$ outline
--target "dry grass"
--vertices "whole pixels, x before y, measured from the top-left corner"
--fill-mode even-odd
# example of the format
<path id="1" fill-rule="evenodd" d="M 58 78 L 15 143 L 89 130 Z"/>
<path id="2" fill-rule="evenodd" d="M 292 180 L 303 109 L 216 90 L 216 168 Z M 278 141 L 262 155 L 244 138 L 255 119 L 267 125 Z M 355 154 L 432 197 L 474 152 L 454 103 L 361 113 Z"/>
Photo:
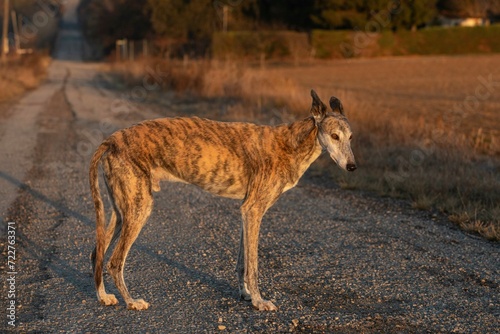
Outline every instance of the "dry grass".
<path id="1" fill-rule="evenodd" d="M 143 79 L 153 72 L 160 74 L 162 88 L 180 93 L 188 93 L 211 98 L 227 97 L 241 99 L 245 104 L 252 103 L 263 108 L 271 106 L 285 106 L 294 110 L 307 109 L 308 104 L 303 98 L 303 94 L 293 80 L 280 77 L 266 77 L 266 70 L 258 67 L 244 66 L 235 62 L 201 61 L 192 61 L 186 62 L 174 60 L 142 59 L 134 62 L 114 63 L 111 67 L 111 71 L 128 87 L 143 85 Z"/>
<path id="2" fill-rule="evenodd" d="M 353 174 L 344 173 L 330 163 L 320 161 L 319 166 L 327 170 L 343 188 L 370 190 L 381 195 L 411 199 L 416 210 L 438 209 L 449 215 L 450 219 L 465 230 L 476 232 L 489 239 L 500 240 L 500 168 L 498 134 L 499 124 L 497 111 L 500 104 L 500 91 L 480 103 L 475 110 L 481 117 L 463 113 L 458 121 L 448 122 L 446 116 L 456 103 L 461 103 L 475 92 L 480 75 L 488 76 L 492 64 L 500 63 L 500 57 L 483 58 L 478 61 L 473 57 L 460 59 L 426 58 L 397 59 L 392 62 L 385 60 L 361 60 L 353 65 L 349 62 L 320 64 L 315 66 L 263 68 L 239 64 L 202 61 L 186 63 L 149 60 L 132 64 L 115 64 L 113 70 L 130 85 L 140 84 L 145 74 L 145 68 L 160 68 L 168 75 L 162 86 L 167 89 L 210 97 L 235 98 L 238 102 L 229 108 L 232 119 L 267 121 L 272 120 L 289 121 L 306 116 L 310 107 L 309 89 L 313 87 L 326 99 L 333 94 L 341 99 L 354 129 L 353 148 L 360 168 Z M 423 71 L 428 71 L 430 75 L 418 75 Z"/>
<path id="3" fill-rule="evenodd" d="M 7 102 L 20 96 L 27 91 L 36 88 L 46 76 L 47 68 L 50 63 L 50 57 L 40 54 L 33 54 L 29 55 L 25 55 L 21 57 L 9 58 L 4 62 L 0 62 L 0 102 Z"/>

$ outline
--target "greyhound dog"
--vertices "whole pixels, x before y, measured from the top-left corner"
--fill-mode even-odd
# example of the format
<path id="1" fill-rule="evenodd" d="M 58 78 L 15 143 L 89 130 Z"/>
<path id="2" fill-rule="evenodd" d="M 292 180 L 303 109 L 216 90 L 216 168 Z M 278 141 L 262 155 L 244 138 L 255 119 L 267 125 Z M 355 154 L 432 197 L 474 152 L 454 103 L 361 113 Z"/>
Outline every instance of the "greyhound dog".
<path id="1" fill-rule="evenodd" d="M 242 224 L 237 269 L 241 298 L 248 299 L 257 310 L 277 310 L 273 302 L 262 299 L 258 286 L 258 237 L 262 217 L 283 193 L 295 186 L 302 175 L 325 149 L 331 157 L 345 171 L 354 171 L 356 166 L 350 143 L 352 133 L 339 98 L 330 97 L 331 113 L 313 89 L 312 92 L 311 116 L 289 124 L 272 127 L 245 123 L 218 122 L 199 118 L 167 118 L 145 121 L 114 133 L 98 147 L 91 160 L 89 173 L 91 190 L 96 212 L 96 246 L 91 256 L 98 300 L 105 305 L 113 305 L 119 303 L 114 295 L 106 293 L 103 280 L 103 265 L 105 254 L 109 246 L 117 242 L 108 263 L 108 270 L 129 309 L 144 310 L 150 305 L 142 299 L 132 299 L 124 281 L 123 272 L 127 254 L 150 215 L 153 204 L 152 192 L 160 190 L 160 181 L 190 183 L 216 195 L 242 200 L 241 210 Z M 102 164 L 105 183 L 111 201 L 112 211 L 109 224 L 105 227 L 105 214 L 98 181 L 98 165 Z"/>

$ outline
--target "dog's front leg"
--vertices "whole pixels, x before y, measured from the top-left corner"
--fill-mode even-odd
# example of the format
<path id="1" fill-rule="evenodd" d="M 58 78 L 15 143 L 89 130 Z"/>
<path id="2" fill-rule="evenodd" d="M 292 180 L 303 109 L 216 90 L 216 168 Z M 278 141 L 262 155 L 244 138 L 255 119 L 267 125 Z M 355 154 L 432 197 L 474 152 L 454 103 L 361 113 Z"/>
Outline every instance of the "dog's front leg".
<path id="1" fill-rule="evenodd" d="M 240 253 L 238 257 L 238 271 L 240 283 L 240 292 L 243 298 L 251 300 L 254 307 L 259 310 L 267 310 L 272 311 L 278 308 L 270 301 L 262 299 L 258 286 L 258 243 L 259 231 L 262 217 L 269 206 L 261 203 L 245 201 L 241 209 L 243 221 L 242 236 L 240 244 Z M 243 262 L 243 270 L 241 270 L 241 262 Z"/>
<path id="2" fill-rule="evenodd" d="M 242 222 L 240 237 L 239 251 L 237 261 L 236 271 L 238 276 L 239 286 L 240 295 L 242 299 L 249 301 L 251 300 L 251 296 L 244 278 L 245 271 L 245 267 L 244 260 L 245 262 L 244 251 L 244 223 Z"/>

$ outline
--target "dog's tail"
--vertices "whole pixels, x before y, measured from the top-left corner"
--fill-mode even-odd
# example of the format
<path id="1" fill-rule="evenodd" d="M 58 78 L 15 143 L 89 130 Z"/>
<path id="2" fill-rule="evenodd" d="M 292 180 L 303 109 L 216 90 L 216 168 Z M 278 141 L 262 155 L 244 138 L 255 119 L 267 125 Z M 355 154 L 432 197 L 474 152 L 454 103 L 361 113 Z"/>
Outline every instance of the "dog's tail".
<path id="1" fill-rule="evenodd" d="M 89 174 L 90 188 L 94 203 L 96 215 L 96 246 L 91 256 L 91 258 L 93 269 L 95 285 L 97 290 L 102 284 L 102 278 L 104 257 L 105 239 L 105 215 L 103 203 L 100 192 L 98 176 L 98 169 L 99 163 L 102 157 L 108 149 L 108 145 L 106 143 L 102 143 L 97 149 L 92 158 L 90 163 Z"/>

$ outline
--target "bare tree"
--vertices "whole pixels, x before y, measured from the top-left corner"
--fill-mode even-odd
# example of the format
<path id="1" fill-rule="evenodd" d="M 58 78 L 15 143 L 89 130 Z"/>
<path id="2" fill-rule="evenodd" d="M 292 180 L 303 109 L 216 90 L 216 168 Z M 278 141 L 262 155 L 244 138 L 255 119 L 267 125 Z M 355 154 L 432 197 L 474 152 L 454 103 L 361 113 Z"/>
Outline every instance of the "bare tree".
<path id="1" fill-rule="evenodd" d="M 486 18 L 492 14 L 500 14 L 500 0 L 440 0 L 438 2 L 438 6 L 442 13 L 447 15 L 461 17 L 475 17 Z"/>
<path id="2" fill-rule="evenodd" d="M 4 5 L 3 12 L 4 16 L 3 17 L 2 38 L 2 60 L 5 60 L 7 54 L 9 50 L 8 39 L 8 33 L 9 13 L 9 2 L 8 0 L 4 0 Z"/>

